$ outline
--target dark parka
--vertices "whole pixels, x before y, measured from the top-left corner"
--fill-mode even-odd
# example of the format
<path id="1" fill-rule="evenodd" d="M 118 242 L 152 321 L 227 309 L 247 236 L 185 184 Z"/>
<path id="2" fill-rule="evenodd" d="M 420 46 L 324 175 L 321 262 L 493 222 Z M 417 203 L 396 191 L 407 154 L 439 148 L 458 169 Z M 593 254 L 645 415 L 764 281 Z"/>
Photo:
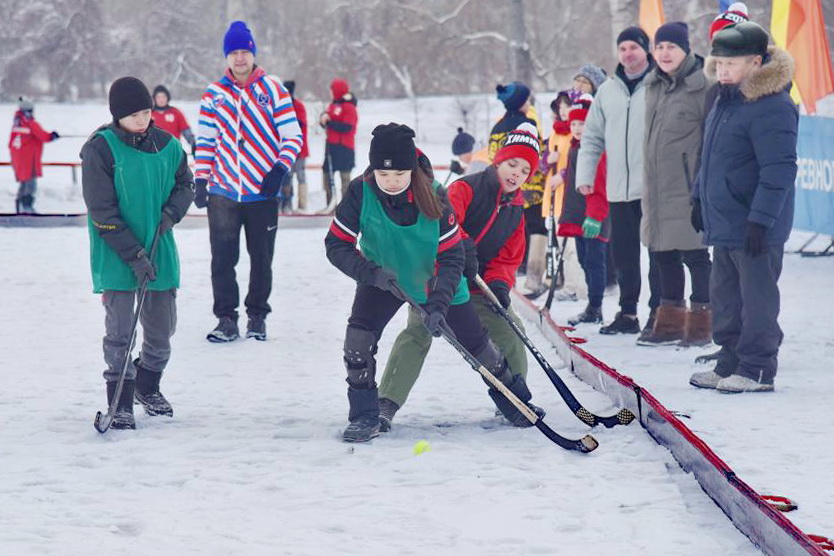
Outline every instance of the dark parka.
<path id="1" fill-rule="evenodd" d="M 788 91 L 794 72 L 793 58 L 782 49 L 770 46 L 765 64 L 738 86 L 722 86 L 718 97 L 707 118 L 699 177 L 693 196 L 701 201 L 705 244 L 734 248 L 743 247 L 748 221 L 767 227 L 767 245 L 783 244 L 787 239 L 793 223 L 797 152 L 798 109 L 791 99 Z M 708 58 L 705 71 L 709 77 L 715 76 L 715 62 Z"/>
<path id="2" fill-rule="evenodd" d="M 703 74 L 704 60 L 690 52 L 684 59 L 678 71 L 671 76 L 656 66 L 644 80 L 646 95 L 646 131 L 644 144 L 643 165 L 644 173 L 642 202 L 641 241 L 652 251 L 692 250 L 704 248 L 702 237 L 691 226 L 691 189 L 699 163 L 703 138 L 703 128 L 707 109 L 705 100 L 714 81 Z"/>

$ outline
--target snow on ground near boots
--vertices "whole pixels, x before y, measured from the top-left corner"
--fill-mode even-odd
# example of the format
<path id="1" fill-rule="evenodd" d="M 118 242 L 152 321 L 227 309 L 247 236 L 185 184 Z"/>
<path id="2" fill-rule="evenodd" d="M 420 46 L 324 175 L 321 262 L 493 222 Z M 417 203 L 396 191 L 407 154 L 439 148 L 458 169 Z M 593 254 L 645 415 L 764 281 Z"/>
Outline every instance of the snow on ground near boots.
<path id="1" fill-rule="evenodd" d="M 226 345 L 211 345 L 203 338 L 212 327 L 207 228 L 177 230 L 183 269 L 173 356 L 162 384 L 175 409 L 175 418 L 147 418 L 137 405 L 137 430 L 97 433 L 92 426 L 95 412 L 106 408 L 101 356 L 103 312 L 98 296 L 90 293 L 86 229 L 5 229 L 1 245 L 4 321 L 0 354 L 3 384 L 0 394 L 0 554 L 79 554 L 116 551 L 122 554 L 455 554 L 550 554 L 685 555 L 758 553 L 670 457 L 637 426 L 592 431 L 602 444 L 593 455 L 560 450 L 537 431 L 498 426 L 483 382 L 451 349 L 438 342 L 408 403 L 396 417 L 394 431 L 365 445 L 347 446 L 339 437 L 348 416 L 341 346 L 354 285 L 325 262 L 322 230 L 285 230 L 279 233 L 268 342 L 245 340 Z M 530 366 L 530 382 L 535 401 L 549 411 L 547 422 L 562 433 L 578 438 L 588 430 L 568 412 L 540 369 Z M 568 383 L 591 408 L 604 413 L 616 411 L 605 398 L 569 376 Z M 797 471 L 796 458 L 773 446 L 779 464 L 771 471 L 788 479 Z M 379 354 L 382 365 L 404 317 L 400 313 L 384 337 Z M 751 406 L 753 398 L 720 398 L 728 408 Z M 411 454 L 415 441 L 429 440 L 433 450 L 417 457 Z M 780 393 L 754 402 L 775 414 Z M 796 430 L 805 438 L 818 438 L 820 423 Z M 741 472 L 772 466 L 745 459 Z M 802 474 L 821 476 L 823 464 L 815 461 Z M 719 397 L 699 396 L 714 409 Z M 238 272 L 244 283 L 248 272 L 245 262 Z M 727 422 L 720 435 L 732 433 Z"/>

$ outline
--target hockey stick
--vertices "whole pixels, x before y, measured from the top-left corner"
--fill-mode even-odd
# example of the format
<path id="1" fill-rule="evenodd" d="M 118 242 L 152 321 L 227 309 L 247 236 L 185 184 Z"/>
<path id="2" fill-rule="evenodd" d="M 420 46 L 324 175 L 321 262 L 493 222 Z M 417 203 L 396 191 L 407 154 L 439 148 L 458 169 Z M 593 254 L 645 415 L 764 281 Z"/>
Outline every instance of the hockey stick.
<path id="1" fill-rule="evenodd" d="M 577 440 L 565 438 L 546 425 L 543 420 L 481 364 L 468 351 L 455 337 L 448 325 L 444 323 L 441 332 L 442 337 L 453 346 L 472 368 L 479 373 L 491 386 L 497 390 L 521 412 L 523 416 L 550 440 L 564 449 L 577 451 L 585 453 L 595 450 L 599 444 L 592 436 L 587 435 Z M 406 301 L 425 321 L 426 311 L 397 285 L 395 295 Z"/>
<path id="2" fill-rule="evenodd" d="M 581 405 L 574 395 L 521 328 L 512 320 L 506 309 L 502 306 L 493 292 L 480 276 L 476 275 L 475 281 L 492 305 L 492 309 L 505 320 L 519 337 L 540 365 L 567 405 L 577 418 L 592 427 L 600 423 L 609 428 L 619 425 L 628 425 L 634 420 L 635 416 L 629 409 L 621 409 L 616 415 L 604 417 L 593 414 Z"/>
<path id="3" fill-rule="evenodd" d="M 94 426 L 99 433 L 105 433 L 111 426 L 122 392 L 130 359 L 136 336 L 136 330 L 145 298 L 149 281 L 147 275 L 143 280 L 139 290 L 137 304 L 133 319 L 130 337 L 124 358 L 124 362 L 117 383 L 113 397 L 110 402 L 107 413 L 97 412 L 94 422 Z M 158 227 L 152 241 L 149 257 L 152 265 L 160 236 Z"/>
<path id="4" fill-rule="evenodd" d="M 563 240 L 561 248 L 557 258 L 558 262 L 554 263 L 555 270 L 551 279 L 551 282 L 546 300 L 542 310 L 545 311 L 549 311 L 551 307 L 555 294 L 558 275 L 563 271 L 564 255 L 568 239 L 566 236 Z M 550 233 L 555 234 L 555 231 Z"/>

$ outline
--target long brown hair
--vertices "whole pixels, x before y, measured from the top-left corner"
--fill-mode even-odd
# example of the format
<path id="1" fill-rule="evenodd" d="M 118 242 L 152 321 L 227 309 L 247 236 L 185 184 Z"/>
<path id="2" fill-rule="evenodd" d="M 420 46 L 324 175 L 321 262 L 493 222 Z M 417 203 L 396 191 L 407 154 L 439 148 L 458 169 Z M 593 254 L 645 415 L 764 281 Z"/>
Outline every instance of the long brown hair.
<path id="1" fill-rule="evenodd" d="M 435 192 L 433 185 L 434 181 L 433 177 L 428 173 L 419 165 L 412 172 L 410 187 L 412 188 L 415 203 L 419 211 L 431 220 L 439 220 L 443 214 L 444 209 L 438 196 Z M 369 166 L 364 176 L 365 181 L 376 184 L 373 170 Z"/>

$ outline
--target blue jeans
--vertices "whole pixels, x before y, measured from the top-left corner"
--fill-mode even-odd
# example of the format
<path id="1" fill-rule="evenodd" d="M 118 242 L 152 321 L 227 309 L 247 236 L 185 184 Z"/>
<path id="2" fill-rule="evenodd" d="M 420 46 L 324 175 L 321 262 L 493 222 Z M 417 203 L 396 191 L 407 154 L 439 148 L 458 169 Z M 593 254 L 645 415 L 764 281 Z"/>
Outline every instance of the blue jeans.
<path id="1" fill-rule="evenodd" d="M 607 280 L 607 243 L 600 240 L 581 237 L 575 237 L 579 263 L 583 269 L 588 290 L 589 305 L 596 307 L 601 307 Z"/>

